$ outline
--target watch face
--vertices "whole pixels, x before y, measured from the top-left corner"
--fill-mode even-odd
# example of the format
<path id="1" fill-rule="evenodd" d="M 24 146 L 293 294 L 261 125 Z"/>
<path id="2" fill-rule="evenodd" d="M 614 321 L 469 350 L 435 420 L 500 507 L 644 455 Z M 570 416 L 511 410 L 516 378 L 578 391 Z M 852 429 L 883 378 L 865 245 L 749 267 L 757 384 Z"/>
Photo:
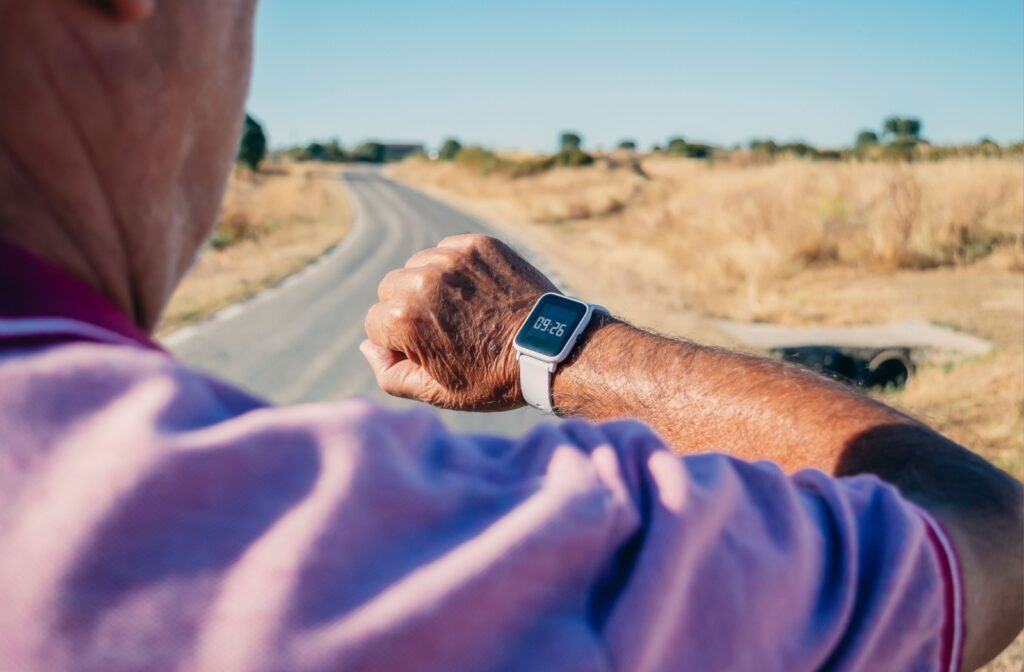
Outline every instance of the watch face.
<path id="1" fill-rule="evenodd" d="M 564 350 L 587 313 L 588 306 L 581 302 L 558 295 L 549 294 L 542 297 L 529 316 L 515 339 L 516 346 L 547 357 L 558 357 Z"/>

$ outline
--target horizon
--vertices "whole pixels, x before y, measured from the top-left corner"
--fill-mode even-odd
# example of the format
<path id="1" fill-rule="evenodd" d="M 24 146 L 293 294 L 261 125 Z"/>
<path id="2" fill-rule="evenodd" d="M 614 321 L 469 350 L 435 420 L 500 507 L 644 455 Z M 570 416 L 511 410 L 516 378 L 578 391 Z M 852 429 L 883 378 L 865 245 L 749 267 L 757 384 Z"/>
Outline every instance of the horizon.
<path id="1" fill-rule="evenodd" d="M 849 147 L 860 130 L 878 130 L 886 116 L 909 116 L 923 120 L 923 137 L 936 144 L 969 144 L 986 137 L 1004 145 L 1024 140 L 1024 4 L 993 1 L 972 4 L 914 1 L 891 7 L 880 1 L 821 5 L 798 0 L 763 5 L 745 0 L 688 8 L 663 0 L 639 3 L 525 0 L 515 6 L 468 7 L 446 0 L 424 6 L 402 0 L 360 5 L 314 0 L 298 5 L 280 0 L 263 0 L 258 14 L 256 63 L 248 111 L 265 125 L 273 148 L 337 139 L 348 148 L 367 140 L 420 143 L 435 149 L 446 137 L 505 150 L 550 151 L 563 130 L 580 132 L 588 148 L 610 148 L 629 138 L 644 150 L 675 136 L 728 148 L 764 137 L 782 142 L 803 141 L 819 147 Z"/>

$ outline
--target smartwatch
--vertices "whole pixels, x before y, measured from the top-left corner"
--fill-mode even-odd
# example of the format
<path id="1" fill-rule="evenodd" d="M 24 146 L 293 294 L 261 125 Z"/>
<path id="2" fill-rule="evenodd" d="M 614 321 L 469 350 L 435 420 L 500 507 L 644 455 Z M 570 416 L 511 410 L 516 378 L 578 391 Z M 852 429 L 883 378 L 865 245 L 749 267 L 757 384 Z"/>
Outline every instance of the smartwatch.
<path id="1" fill-rule="evenodd" d="M 514 342 L 520 369 L 521 386 L 524 398 L 529 405 L 547 413 L 554 412 L 551 397 L 551 378 L 559 363 L 565 361 L 573 350 L 580 335 L 585 331 L 595 312 L 608 314 L 603 307 L 588 304 L 579 300 L 554 293 L 547 293 L 542 295 L 519 330 Z"/>

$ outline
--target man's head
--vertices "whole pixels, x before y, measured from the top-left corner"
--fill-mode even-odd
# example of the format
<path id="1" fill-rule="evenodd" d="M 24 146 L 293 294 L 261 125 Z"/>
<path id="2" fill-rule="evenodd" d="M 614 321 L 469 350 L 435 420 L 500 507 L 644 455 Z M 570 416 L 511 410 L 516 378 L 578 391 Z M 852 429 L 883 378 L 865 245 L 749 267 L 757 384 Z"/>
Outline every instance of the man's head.
<path id="1" fill-rule="evenodd" d="M 175 284 L 192 263 L 195 253 L 213 226 L 236 147 L 249 80 L 254 0 L 0 0 L 0 133 L 0 234 L 19 242 L 94 285 L 143 326 L 152 329 Z"/>

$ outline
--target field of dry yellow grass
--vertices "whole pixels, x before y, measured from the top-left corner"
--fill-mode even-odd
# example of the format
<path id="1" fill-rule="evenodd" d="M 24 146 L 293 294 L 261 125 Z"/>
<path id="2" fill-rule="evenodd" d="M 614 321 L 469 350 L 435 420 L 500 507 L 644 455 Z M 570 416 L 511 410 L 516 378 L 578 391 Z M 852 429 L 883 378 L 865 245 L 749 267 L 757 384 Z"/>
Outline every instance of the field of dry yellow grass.
<path id="1" fill-rule="evenodd" d="M 1024 476 L 1024 181 L 1024 162 L 1018 159 L 963 159 L 914 164 L 784 161 L 764 165 L 650 157 L 637 172 L 625 161 L 600 161 L 594 167 L 556 170 L 519 179 L 482 175 L 458 165 L 419 160 L 406 162 L 394 174 L 513 228 L 510 232 L 545 252 L 577 293 L 601 302 L 634 322 L 663 332 L 724 343 L 702 316 L 806 325 L 880 323 L 915 315 L 989 339 L 998 346 L 992 354 L 972 361 L 924 368 L 904 391 L 890 395 L 888 401 L 914 412 L 1018 476 Z"/>
<path id="2" fill-rule="evenodd" d="M 930 163 L 831 163 L 791 160 L 755 166 L 741 161 L 710 163 L 668 158 L 644 159 L 640 170 L 614 157 L 587 168 L 559 169 L 527 177 L 485 176 L 464 166 L 419 160 L 405 162 L 393 171 L 396 177 L 484 216 L 542 253 L 578 295 L 605 305 L 634 323 L 666 333 L 734 347 L 706 317 L 803 325 L 878 324 L 914 315 L 991 340 L 996 345 L 991 354 L 965 361 L 924 366 L 903 390 L 885 393 L 885 400 L 924 420 L 1020 478 L 1024 477 L 1024 162 L 1020 159 L 956 159 Z M 1003 672 L 1024 667 L 1024 636 L 985 670 Z"/>
<path id="3" fill-rule="evenodd" d="M 335 246 L 346 234 L 351 226 L 352 214 L 337 168 L 311 165 L 275 164 L 256 174 L 240 168 L 232 175 L 218 227 L 202 252 L 195 267 L 180 286 L 165 314 L 158 333 L 165 334 L 187 323 L 199 320 L 231 304 L 245 299 L 293 274 Z"/>

